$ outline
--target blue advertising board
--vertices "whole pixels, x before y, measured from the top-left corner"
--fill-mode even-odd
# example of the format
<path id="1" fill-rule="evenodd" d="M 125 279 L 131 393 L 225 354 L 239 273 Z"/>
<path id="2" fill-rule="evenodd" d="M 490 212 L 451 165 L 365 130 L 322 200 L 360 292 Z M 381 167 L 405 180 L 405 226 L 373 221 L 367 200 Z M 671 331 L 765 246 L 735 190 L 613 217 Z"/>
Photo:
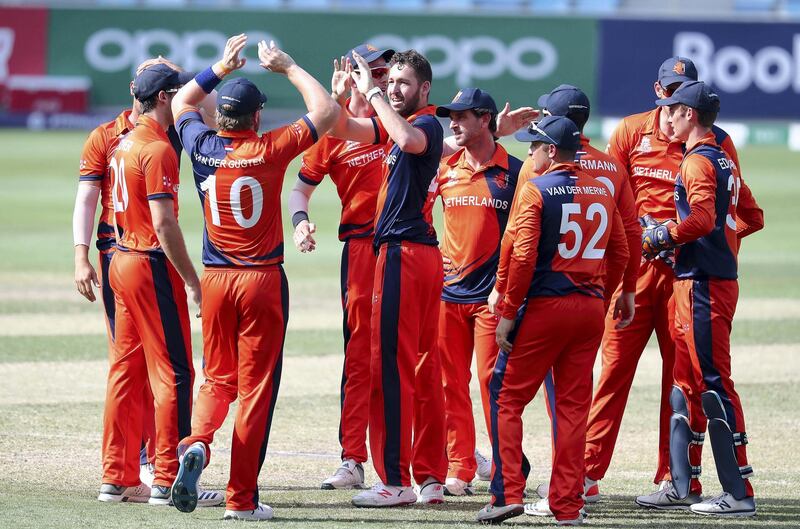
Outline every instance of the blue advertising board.
<path id="1" fill-rule="evenodd" d="M 711 83 L 721 99 L 720 119 L 758 118 L 763 119 L 788 119 L 800 117 L 800 24 L 780 23 L 747 23 L 601 20 L 598 96 L 597 108 L 602 115 L 623 116 L 652 108 L 655 97 L 653 89 L 661 62 L 668 57 L 678 55 L 691 58 L 697 67 L 700 80 Z"/>

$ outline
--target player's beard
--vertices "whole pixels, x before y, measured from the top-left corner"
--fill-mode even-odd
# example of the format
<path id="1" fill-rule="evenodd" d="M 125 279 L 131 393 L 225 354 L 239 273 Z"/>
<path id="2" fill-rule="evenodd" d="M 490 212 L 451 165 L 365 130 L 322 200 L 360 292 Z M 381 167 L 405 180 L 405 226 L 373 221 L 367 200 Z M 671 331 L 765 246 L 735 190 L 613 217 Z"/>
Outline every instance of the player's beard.
<path id="1" fill-rule="evenodd" d="M 421 97 L 420 91 L 418 92 L 411 98 L 404 98 L 402 102 L 393 103 L 399 105 L 395 108 L 399 115 L 405 118 L 407 118 L 413 114 L 419 108 L 419 104 Z"/>

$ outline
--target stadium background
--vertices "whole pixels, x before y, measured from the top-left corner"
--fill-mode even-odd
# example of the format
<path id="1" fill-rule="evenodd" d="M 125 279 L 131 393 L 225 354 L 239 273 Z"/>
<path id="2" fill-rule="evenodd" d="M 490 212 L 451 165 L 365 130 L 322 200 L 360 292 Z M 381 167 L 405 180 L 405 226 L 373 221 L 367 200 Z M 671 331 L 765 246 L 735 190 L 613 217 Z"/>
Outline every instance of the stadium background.
<path id="1" fill-rule="evenodd" d="M 725 522 L 725 526 L 800 527 L 800 482 L 796 435 L 800 340 L 800 244 L 794 234 L 800 190 L 795 149 L 800 148 L 800 30 L 800 1 L 750 0 L 671 1 L 577 0 L 100 0 L 79 2 L 55 1 L 45 4 L 0 2 L 0 381 L 0 527 L 132 527 L 217 526 L 221 511 L 214 508 L 183 517 L 173 510 L 101 505 L 94 499 L 99 477 L 99 447 L 107 352 L 101 308 L 80 298 L 72 285 L 71 216 L 80 150 L 88 130 L 130 104 L 126 86 L 141 59 L 161 53 L 196 71 L 218 57 L 227 35 L 246 30 L 254 40 L 271 36 L 325 84 L 329 78 L 331 59 L 360 41 L 422 49 L 435 65 L 433 103 L 449 101 L 460 86 L 478 85 L 515 105 L 534 104 L 538 95 L 565 81 L 582 86 L 593 100 L 593 119 L 588 132 L 600 149 L 619 116 L 652 108 L 652 86 L 660 61 L 678 52 L 695 58 L 702 78 L 711 81 L 723 99 L 722 122 L 740 149 L 743 173 L 765 211 L 767 228 L 745 242 L 741 256 L 741 296 L 733 333 L 734 376 L 746 407 L 760 512 L 755 520 Z M 318 251 L 303 256 L 287 245 L 286 268 L 292 294 L 284 373 L 267 461 L 261 479 L 265 500 L 275 508 L 278 524 L 301 527 L 395 526 L 400 527 L 443 527 L 469 523 L 488 497 L 483 487 L 477 496 L 451 502 L 441 509 L 412 509 L 375 513 L 350 509 L 348 492 L 323 493 L 315 488 L 337 465 L 338 378 L 341 366 L 341 319 L 338 294 L 339 245 L 336 236 L 339 203 L 330 182 L 313 195 L 310 211 L 319 228 Z M 631 497 L 649 490 L 656 443 L 655 426 L 659 361 L 652 343 L 642 359 L 611 471 L 601 486 L 609 498 L 591 511 L 593 527 L 697 527 L 717 524 L 680 514 L 637 511 Z M 548 478 L 550 455 L 548 422 L 539 396 L 527 412 L 525 445 L 534 464 L 531 486 Z M 253 78 L 270 96 L 266 114 L 271 124 L 297 117 L 300 101 L 285 79 L 255 70 L 254 49 L 248 48 Z M 180 217 L 190 253 L 199 267 L 202 219 L 185 158 Z M 228 421 L 215 443 L 217 455 L 204 480 L 207 487 L 225 488 L 231 425 Z M 709 493 L 718 490 L 709 449 L 705 451 L 705 482 Z M 199 324 L 192 322 L 197 378 L 201 382 Z M 284 201 L 299 166 L 297 159 L 287 173 Z M 505 144 L 521 158 L 527 146 L 510 141 Z M 479 447 L 488 452 L 488 441 L 479 424 Z M 284 214 L 285 235 L 290 238 L 290 223 Z"/>

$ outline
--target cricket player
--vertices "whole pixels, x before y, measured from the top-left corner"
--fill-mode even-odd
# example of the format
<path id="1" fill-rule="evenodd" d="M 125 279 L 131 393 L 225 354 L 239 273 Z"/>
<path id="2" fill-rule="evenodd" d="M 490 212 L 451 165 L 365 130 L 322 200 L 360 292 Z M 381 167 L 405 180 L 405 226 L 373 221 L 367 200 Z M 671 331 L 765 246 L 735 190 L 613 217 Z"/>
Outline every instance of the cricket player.
<path id="1" fill-rule="evenodd" d="M 114 295 L 108 280 L 108 271 L 115 249 L 116 239 L 114 229 L 111 193 L 112 183 L 108 165 L 120 138 L 131 132 L 139 114 L 136 101 L 134 97 L 130 109 L 125 110 L 112 121 L 101 124 L 91 132 L 84 145 L 80 159 L 79 180 L 73 217 L 73 227 L 75 262 L 75 281 L 78 292 L 91 302 L 97 300 L 93 288 L 99 288 L 104 308 L 109 348 L 109 358 L 113 358 L 113 340 L 115 324 Z M 155 457 L 155 430 L 153 397 L 148 382 L 143 389 L 143 425 L 142 448 L 140 454 L 140 478 L 143 483 L 151 487 L 153 478 L 153 464 Z M 98 267 L 99 275 L 89 260 L 88 255 L 98 203 L 101 207 L 97 230 Z M 165 64 L 179 72 L 184 80 L 190 76 L 183 73 L 179 67 L 160 56 L 144 62 L 137 67 L 137 73 L 154 64 Z M 180 144 L 174 128 L 170 127 L 167 133 L 178 156 L 180 152 Z M 123 501 L 124 495 L 103 495 L 104 501 Z"/>
<path id="2" fill-rule="evenodd" d="M 642 251 L 648 260 L 666 250 L 676 248 L 673 285 L 676 355 L 671 397 L 670 460 L 671 482 L 660 493 L 637 498 L 638 504 L 663 509 L 687 508 L 698 514 L 721 516 L 753 516 L 756 512 L 753 489 L 748 478 L 754 474 L 746 456 L 747 436 L 741 402 L 731 377 L 730 334 L 738 297 L 737 258 L 740 237 L 763 228 L 763 214 L 750 195 L 750 207 L 739 210 L 742 186 L 737 165 L 718 144 L 712 127 L 720 108 L 720 99 L 704 82 L 688 81 L 680 85 L 671 96 L 659 99 L 656 104 L 665 110 L 675 139 L 685 144 L 685 152 L 676 181 L 674 198 L 678 224 L 671 220 L 647 227 L 642 237 Z M 709 434 L 722 493 L 701 502 L 700 466 L 706 427 Z"/>
<path id="3" fill-rule="evenodd" d="M 283 239 L 280 197 L 285 172 L 290 161 L 317 141 L 337 120 L 339 107 L 326 90 L 285 52 L 261 40 L 257 48 L 261 67 L 287 77 L 304 98 L 309 113 L 292 123 L 258 136 L 262 108 L 267 98 L 249 79 L 237 78 L 222 85 L 218 92 L 217 131 L 205 125 L 195 106 L 229 74 L 243 66 L 246 60 L 239 55 L 248 38 L 242 34 L 229 38 L 221 61 L 201 72 L 180 91 L 171 104 L 183 146 L 192 161 L 194 176 L 204 213 L 203 261 L 205 268 L 202 279 L 204 366 L 205 381 L 198 394 L 191 430 L 179 443 L 180 467 L 172 489 L 172 502 L 179 511 L 192 512 L 200 499 L 196 483 L 210 459 L 210 443 L 227 415 L 230 404 L 238 399 L 231 452 L 231 468 L 224 519 L 260 521 L 272 518 L 272 508 L 259 501 L 258 476 L 264 461 L 280 381 L 289 303 L 287 281 L 283 269 Z"/>
<path id="4" fill-rule="evenodd" d="M 552 368 L 554 378 L 556 426 L 552 475 L 549 496 L 551 509 L 560 525 L 576 525 L 583 522 L 583 455 L 586 423 L 591 399 L 592 367 L 602 334 L 604 311 L 604 276 L 613 276 L 626 267 L 628 252 L 623 225 L 612 194 L 607 186 L 580 170 L 575 161 L 580 145 L 580 133 L 573 121 L 561 116 L 549 116 L 530 126 L 527 135 L 517 137 L 531 142 L 530 154 L 534 171 L 540 175 L 521 184 L 516 232 L 504 235 L 503 244 L 512 246 L 507 278 L 495 287 L 503 296 L 498 308 L 501 315 L 496 332 L 497 342 L 501 349 L 490 384 L 491 421 L 493 454 L 492 502 L 478 513 L 478 522 L 497 523 L 523 513 L 522 503 L 525 481 L 521 471 L 522 413 Z M 624 307 L 624 325 L 631 320 L 633 307 Z"/>
<path id="5" fill-rule="evenodd" d="M 364 484 L 363 464 L 367 459 L 367 434 L 370 382 L 370 322 L 372 306 L 372 292 L 376 259 L 372 246 L 376 205 L 386 152 L 384 144 L 362 143 L 347 141 L 327 135 L 304 154 L 301 169 L 289 199 L 289 209 L 295 229 L 294 242 L 300 252 L 311 252 L 317 247 L 314 238 L 315 224 L 310 221 L 308 212 L 311 195 L 327 174 L 335 185 L 342 204 L 339 239 L 344 242 L 341 261 L 341 294 L 343 313 L 344 359 L 341 385 L 341 413 L 339 427 L 342 463 L 333 475 L 323 481 L 321 489 L 339 489 L 362 488 Z M 375 112 L 353 83 L 352 78 L 336 63 L 332 87 L 333 95 L 348 116 L 366 118 L 375 117 Z M 375 84 L 385 91 L 388 85 L 388 62 L 394 54 L 394 50 L 377 48 L 369 44 L 360 44 L 341 59 L 353 63 L 353 53 L 359 53 L 367 62 Z"/>
<path id="6" fill-rule="evenodd" d="M 642 230 L 638 219 L 628 174 L 618 161 L 591 146 L 589 138 L 582 133 L 590 115 L 590 100 L 581 89 L 564 83 L 538 99 L 538 104 L 545 115 L 565 116 L 575 123 L 581 133 L 581 144 L 576 161 L 581 170 L 603 183 L 611 192 L 623 222 L 628 248 L 636 249 L 640 244 Z M 634 306 L 635 287 L 641 259 L 639 251 L 629 251 L 629 260 L 624 270 L 620 270 L 623 276 L 606 277 L 605 284 L 606 305 L 610 304 L 612 295 L 622 280 L 621 295 L 628 298 L 625 302 L 627 306 Z M 542 500 L 531 504 L 526 504 L 526 514 L 548 516 L 552 514 L 549 508 L 547 498 L 548 484 L 541 484 L 536 491 L 542 496 Z M 587 504 L 599 501 L 600 497 L 596 481 L 586 478 L 584 494 Z M 548 410 L 551 420 L 555 420 L 554 403 L 549 401 L 554 394 L 552 375 L 548 374 L 545 380 L 545 395 Z M 503 259 L 504 268 L 500 275 L 505 276 L 508 256 L 504 254 Z M 531 168 L 530 157 L 527 162 L 527 168 Z M 523 174 L 527 175 L 523 166 Z"/>
<path id="7" fill-rule="evenodd" d="M 602 345 L 602 371 L 595 391 L 587 434 L 586 459 L 587 479 L 593 482 L 603 479 L 610 464 L 628 396 L 639 359 L 651 335 L 655 331 L 662 359 L 662 366 L 658 461 L 654 481 L 661 488 L 669 481 L 669 397 L 671 392 L 675 345 L 671 334 L 673 313 L 669 306 L 672 295 L 672 269 L 662 258 L 649 261 L 642 260 L 636 287 L 636 313 L 633 323 L 625 329 L 617 329 L 608 314 Z M 665 112 L 660 106 L 653 110 L 624 118 L 612 135 L 607 150 L 609 155 L 620 163 L 630 176 L 639 217 L 650 216 L 658 222 L 676 217 L 673 199 L 674 186 L 682 156 L 682 142 L 671 139 L 672 131 Z M 673 56 L 662 63 L 653 89 L 659 98 L 668 96 L 683 82 L 697 79 L 697 71 L 690 59 Z M 718 143 L 738 165 L 738 157 L 730 137 L 715 125 L 713 129 Z"/>
<path id="8" fill-rule="evenodd" d="M 469 391 L 473 350 L 477 360 L 477 369 L 487 431 L 490 431 L 488 386 L 498 352 L 495 340 L 497 317 L 488 310 L 487 297 L 494 283 L 501 238 L 507 222 L 522 162 L 509 154 L 495 139 L 498 109 L 490 94 L 478 88 L 467 88 L 458 92 L 451 103 L 437 107 L 437 117 L 450 117 L 450 125 L 458 150 L 441 161 L 437 185 L 444 209 L 444 232 L 441 249 L 445 265 L 444 286 L 440 303 L 438 347 L 441 353 L 447 429 L 448 476 L 445 483 L 445 493 L 456 496 L 474 493 L 471 484 L 478 468 L 475 451 L 475 428 Z"/>
<path id="9" fill-rule="evenodd" d="M 431 216 L 437 173 L 442 151 L 443 129 L 434 116 L 435 108 L 427 103 L 433 74 L 429 62 L 418 52 L 411 50 L 394 54 L 391 60 L 386 101 L 380 87 L 375 86 L 367 63 L 361 55 L 353 54 L 359 71 L 351 74 L 377 115 L 370 119 L 342 116 L 334 131 L 335 136 L 363 143 L 388 144 L 381 186 L 378 196 L 373 246 L 378 255 L 373 292 L 371 382 L 369 437 L 373 464 L 381 481 L 372 488 L 353 497 L 353 504 L 360 507 L 388 507 L 420 502 L 443 503 L 443 483 L 447 474 L 446 439 L 440 357 L 436 346 L 439 304 L 443 275 L 442 261 Z M 417 494 L 411 487 L 412 467 L 414 479 L 419 486 Z"/>
<path id="10" fill-rule="evenodd" d="M 114 352 L 109 371 L 105 409 L 103 448 L 103 483 L 99 495 L 125 495 L 131 486 L 136 492 L 127 501 L 148 501 L 152 504 L 169 504 L 170 489 L 178 468 L 176 449 L 179 440 L 190 432 L 193 372 L 186 288 L 199 307 L 201 298 L 199 281 L 187 252 L 177 218 L 179 177 L 177 156 L 166 132 L 173 121 L 169 104 L 183 81 L 180 74 L 165 64 L 156 64 L 140 72 L 134 80 L 133 90 L 140 112 L 133 130 L 120 140 L 108 164 L 113 182 L 111 193 L 117 248 L 109 270 L 109 279 L 115 298 Z M 155 474 L 152 489 L 140 485 L 138 449 L 142 430 L 142 395 L 148 379 L 155 400 L 156 440 Z"/>

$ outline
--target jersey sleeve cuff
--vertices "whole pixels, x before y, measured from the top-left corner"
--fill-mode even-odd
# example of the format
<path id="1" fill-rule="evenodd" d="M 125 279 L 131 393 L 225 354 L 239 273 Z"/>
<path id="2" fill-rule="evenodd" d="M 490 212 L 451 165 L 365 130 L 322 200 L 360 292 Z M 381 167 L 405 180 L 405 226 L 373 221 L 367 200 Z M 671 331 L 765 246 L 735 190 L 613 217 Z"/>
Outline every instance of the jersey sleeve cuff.
<path id="1" fill-rule="evenodd" d="M 298 174 L 298 179 L 302 181 L 304 183 L 308 185 L 315 186 L 319 185 L 322 182 L 312 179 L 301 172 L 299 173 Z"/>
<path id="2" fill-rule="evenodd" d="M 97 175 L 91 174 L 93 175 L 83 175 L 79 176 L 79 181 L 99 181 L 103 179 L 103 175 Z"/>
<path id="3" fill-rule="evenodd" d="M 162 193 L 156 193 L 147 195 L 147 199 L 150 200 L 156 200 L 166 198 L 173 199 L 174 201 L 174 196 L 172 193 L 164 192 Z"/>
<path id="4" fill-rule="evenodd" d="M 309 129 L 314 142 L 316 143 L 319 139 L 318 133 L 313 123 L 307 115 L 303 115 L 302 118 L 303 120 L 307 125 Z"/>

